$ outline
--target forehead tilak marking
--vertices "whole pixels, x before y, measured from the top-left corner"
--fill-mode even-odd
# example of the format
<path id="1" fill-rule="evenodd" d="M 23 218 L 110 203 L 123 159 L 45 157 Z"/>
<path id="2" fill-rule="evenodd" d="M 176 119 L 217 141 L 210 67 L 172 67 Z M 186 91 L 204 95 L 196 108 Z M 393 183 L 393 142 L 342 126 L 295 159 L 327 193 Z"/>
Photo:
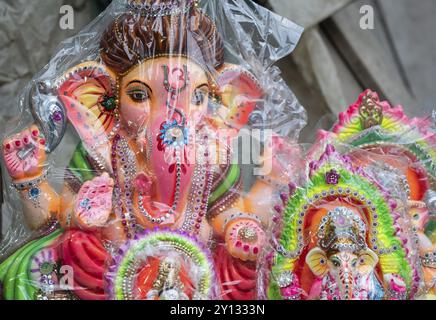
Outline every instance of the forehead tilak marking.
<path id="1" fill-rule="evenodd" d="M 128 74 L 134 69 L 145 63 L 149 60 L 157 59 L 159 58 L 182 57 L 188 60 L 188 61 L 192 61 L 202 69 L 205 73 L 208 81 L 212 90 L 210 91 L 215 98 L 217 96 L 218 84 L 216 80 L 213 76 L 211 72 L 205 65 L 200 63 L 195 59 L 186 55 L 182 54 L 159 54 L 153 57 L 149 57 L 141 60 L 130 68 L 125 72 L 117 74 L 116 84 L 117 92 L 117 96 L 120 97 L 120 83 L 122 78 Z"/>

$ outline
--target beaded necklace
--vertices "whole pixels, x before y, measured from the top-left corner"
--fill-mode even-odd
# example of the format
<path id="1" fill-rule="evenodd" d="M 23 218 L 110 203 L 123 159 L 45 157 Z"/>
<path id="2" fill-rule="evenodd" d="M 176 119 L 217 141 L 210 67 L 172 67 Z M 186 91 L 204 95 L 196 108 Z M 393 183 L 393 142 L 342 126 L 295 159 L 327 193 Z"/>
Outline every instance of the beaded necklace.
<path id="1" fill-rule="evenodd" d="M 134 192 L 133 181 L 137 174 L 136 163 L 135 157 L 126 140 L 118 134 L 114 138 L 112 148 L 112 167 L 114 174 L 114 209 L 117 216 L 120 217 L 124 230 L 129 239 L 134 237 L 138 228 L 134 214 L 135 210 L 133 202 L 133 198 Z M 194 236 L 200 233 L 203 220 L 208 210 L 208 202 L 211 191 L 214 176 L 210 162 L 210 151 L 207 147 L 208 136 L 206 132 L 203 136 L 199 146 L 205 146 L 202 150 L 201 156 L 203 160 L 196 165 L 192 180 L 193 181 L 188 198 L 188 202 L 181 229 L 186 232 Z M 148 211 L 145 206 L 145 194 L 139 194 L 138 199 L 138 208 L 141 214 L 151 222 L 155 224 L 162 224 L 175 214 L 180 202 L 182 168 L 181 153 L 180 148 L 174 147 L 176 166 L 176 181 L 174 189 L 174 200 L 170 208 L 166 214 L 160 217 L 153 217 Z M 120 178 L 121 174 L 124 178 L 124 182 L 122 186 Z"/>
<path id="2" fill-rule="evenodd" d="M 155 224 L 161 224 L 168 220 L 171 216 L 176 214 L 176 211 L 179 204 L 180 198 L 181 179 L 182 171 L 181 152 L 179 146 L 175 146 L 174 148 L 176 164 L 176 182 L 174 190 L 174 199 L 173 203 L 167 213 L 157 218 L 153 217 L 144 206 L 144 194 L 140 193 L 138 200 L 139 209 L 146 219 Z"/>
<path id="3" fill-rule="evenodd" d="M 136 176 L 136 165 L 134 155 L 128 146 L 127 141 L 118 134 L 114 138 L 111 155 L 112 157 L 112 166 L 114 174 L 114 193 L 115 205 L 114 209 L 117 216 L 120 217 L 125 232 L 128 239 L 134 238 L 136 234 L 136 221 L 133 212 L 133 203 L 132 199 L 133 195 L 133 186 L 132 181 L 134 176 Z M 121 183 L 119 176 L 120 174 L 124 176 L 124 192 L 122 192 Z M 121 167 L 118 167 L 117 157 L 120 159 Z M 124 212 L 123 208 L 126 207 L 126 212 Z"/>
<path id="4" fill-rule="evenodd" d="M 192 235 L 197 235 L 200 233 L 203 220 L 206 215 L 208 208 L 208 201 L 212 187 L 213 175 L 211 171 L 210 156 L 207 146 L 208 135 L 206 133 L 200 143 L 200 146 L 205 146 L 204 153 L 200 156 L 205 160 L 201 163 L 197 164 L 194 172 L 193 181 L 188 200 L 188 205 L 184 221 L 181 229 L 186 232 Z"/>

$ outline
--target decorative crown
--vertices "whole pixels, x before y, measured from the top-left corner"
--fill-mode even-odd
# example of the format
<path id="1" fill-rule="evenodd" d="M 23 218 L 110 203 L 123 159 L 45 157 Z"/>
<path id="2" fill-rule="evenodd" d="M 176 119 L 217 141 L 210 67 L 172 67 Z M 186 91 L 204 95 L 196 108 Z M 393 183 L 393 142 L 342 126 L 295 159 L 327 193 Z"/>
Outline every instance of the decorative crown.
<path id="1" fill-rule="evenodd" d="M 382 101 L 377 93 L 368 89 L 361 94 L 355 103 L 350 106 L 347 110 L 339 115 L 338 123 L 333 127 L 332 132 L 320 131 L 318 137 L 320 141 L 334 141 L 347 144 L 356 147 L 363 147 L 383 145 L 386 146 L 394 146 L 406 150 L 409 154 L 413 155 L 411 160 L 419 162 L 423 166 L 430 177 L 434 186 L 436 186 L 436 123 L 435 119 L 429 118 L 408 118 L 401 106 L 392 107 L 388 101 Z M 318 144 L 311 151 L 315 155 L 318 150 Z"/>
<path id="2" fill-rule="evenodd" d="M 383 121 L 383 108 L 380 102 L 378 95 L 374 92 L 368 90 L 364 96 L 363 95 L 362 101 L 359 107 L 359 112 L 361 119 L 361 124 L 364 129 L 367 129 L 372 127 L 381 125 Z"/>
<path id="3" fill-rule="evenodd" d="M 142 16 L 153 17 L 159 17 L 177 15 L 183 14 L 188 12 L 192 8 L 198 6 L 198 0 L 137 0 L 126 0 L 126 7 L 130 12 L 134 13 L 138 13 Z"/>
<path id="4" fill-rule="evenodd" d="M 366 229 L 365 224 L 360 217 L 351 210 L 345 207 L 338 207 L 331 211 L 323 218 L 318 231 L 318 239 L 319 237 L 318 245 L 323 249 L 327 251 L 331 250 L 348 251 L 356 252 L 365 249 L 367 246 L 365 241 Z"/>

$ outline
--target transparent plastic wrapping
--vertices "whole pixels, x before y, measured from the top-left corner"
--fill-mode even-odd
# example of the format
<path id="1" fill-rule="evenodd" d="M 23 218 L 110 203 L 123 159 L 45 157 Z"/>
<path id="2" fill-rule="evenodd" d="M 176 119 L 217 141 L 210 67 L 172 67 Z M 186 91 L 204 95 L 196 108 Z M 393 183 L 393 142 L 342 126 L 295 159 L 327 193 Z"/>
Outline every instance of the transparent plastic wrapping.
<path id="1" fill-rule="evenodd" d="M 365 169 L 355 163 L 353 158 L 341 155 L 333 146 L 328 144 L 317 159 L 307 163 L 306 180 L 296 187 L 290 194 L 283 212 L 280 230 L 272 236 L 271 247 L 266 249 L 264 268 L 260 268 L 259 297 L 265 299 L 306 300 L 376 300 L 387 299 L 400 300 L 411 299 L 426 293 L 415 235 L 408 215 L 407 193 L 399 189 L 392 193 L 383 187 L 387 179 L 402 179 L 390 170 L 384 168 L 380 159 L 371 162 Z"/>
<path id="2" fill-rule="evenodd" d="M 280 224 L 271 237 L 271 247 L 265 249 L 265 268 L 261 268 L 259 291 L 262 298 L 285 299 L 435 299 L 435 249 L 434 216 L 435 154 L 436 150 L 434 116 L 418 119 L 408 119 L 401 106 L 391 107 L 388 102 L 380 100 L 375 92 L 367 89 L 347 111 L 339 115 L 339 120 L 330 132 L 320 131 L 316 142 L 307 152 L 306 172 L 305 179 L 290 177 L 295 181 L 301 181 L 285 203 L 285 210 Z M 356 217 L 353 222 L 345 217 Z"/>
<path id="3" fill-rule="evenodd" d="M 282 79 L 274 63 L 292 52 L 303 30 L 291 22 L 249 1 L 137 0 L 114 0 L 107 10 L 76 36 L 61 43 L 50 62 L 24 89 L 17 103 L 21 116 L 2 130 L 4 201 L 4 215 L 10 222 L 0 248 L 0 278 L 3 299 L 48 300 L 80 299 L 89 300 L 120 299 L 255 299 L 256 295 L 258 256 L 263 252 L 283 190 L 287 190 L 292 171 L 299 166 L 286 161 L 299 155 L 294 145 L 306 121 L 306 113 Z"/>
<path id="4" fill-rule="evenodd" d="M 339 116 L 339 121 L 333 129 L 332 133 L 320 132 L 320 141 L 333 140 L 349 145 L 352 149 L 361 148 L 368 152 L 354 157 L 356 163 L 363 165 L 375 159 L 382 163 L 384 169 L 400 176 L 396 189 L 402 188 L 406 191 L 408 208 L 409 226 L 414 231 L 419 250 L 419 258 L 427 291 L 426 298 L 435 299 L 436 281 L 435 263 L 436 259 L 436 234 L 435 230 L 436 222 L 434 211 L 434 206 L 436 179 L 436 131 L 434 114 L 420 118 L 409 119 L 401 106 L 392 107 L 389 102 L 380 100 L 378 94 L 370 90 L 366 90 L 348 110 Z M 393 182 L 383 178 L 384 183 L 391 192 L 395 192 Z M 351 157 L 356 152 L 347 152 Z"/>

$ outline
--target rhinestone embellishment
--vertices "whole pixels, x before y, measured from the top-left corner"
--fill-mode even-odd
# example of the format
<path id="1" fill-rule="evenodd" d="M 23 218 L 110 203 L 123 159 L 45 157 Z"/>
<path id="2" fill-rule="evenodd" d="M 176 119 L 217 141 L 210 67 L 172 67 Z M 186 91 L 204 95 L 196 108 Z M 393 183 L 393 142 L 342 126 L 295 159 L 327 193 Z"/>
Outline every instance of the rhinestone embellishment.
<path id="1" fill-rule="evenodd" d="M 285 288 L 291 285 L 292 282 L 294 277 L 293 273 L 290 271 L 287 271 L 283 272 L 278 276 L 277 283 L 278 284 L 280 288 Z"/>

